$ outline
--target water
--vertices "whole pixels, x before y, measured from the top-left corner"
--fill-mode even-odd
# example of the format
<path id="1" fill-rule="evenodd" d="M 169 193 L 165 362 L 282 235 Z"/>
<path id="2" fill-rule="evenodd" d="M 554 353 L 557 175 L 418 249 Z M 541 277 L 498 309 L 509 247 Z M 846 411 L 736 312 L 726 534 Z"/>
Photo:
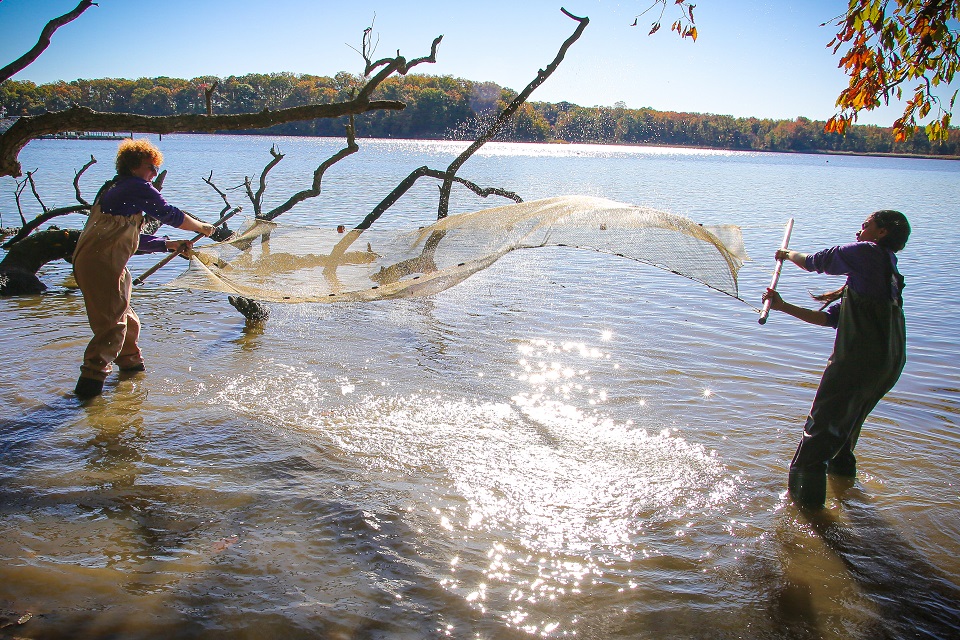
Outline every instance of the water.
<path id="1" fill-rule="evenodd" d="M 222 295 L 160 288 L 177 270 L 169 266 L 135 294 L 148 372 L 109 378 L 105 395 L 82 407 L 70 394 L 89 330 L 66 265 L 50 265 L 40 274 L 51 289 L 42 296 L 0 299 L 0 625 L 18 637 L 643 638 L 945 638 L 960 635 L 960 533 L 957 423 L 960 404 L 955 214 L 960 207 L 960 164 L 937 160 L 810 156 L 578 145 L 489 144 L 465 166 L 464 178 L 517 191 L 526 199 L 584 193 L 668 210 L 704 223 L 740 223 L 752 261 L 741 271 L 741 296 L 757 305 L 787 218 L 797 218 L 792 247 L 807 251 L 850 240 L 868 212 L 889 207 L 907 212 L 915 231 L 899 262 L 905 275 L 909 359 L 902 379 L 867 422 L 858 450 L 861 473 L 853 486 L 830 485 L 826 510 L 817 517 L 801 514 L 784 498 L 786 471 L 832 342 L 832 332 L 777 314 L 762 328 L 751 306 L 670 274 L 611 256 L 560 248 L 516 252 L 460 285 L 432 298 L 364 304 L 274 306 L 265 329 L 249 330 Z M 231 188 L 266 164 L 274 141 L 287 158 L 269 175 L 267 205 L 309 185 L 314 167 L 340 146 L 338 140 L 180 135 L 164 137 L 167 199 L 212 220 L 223 204 L 201 177 Z M 414 167 L 444 168 L 463 147 L 460 143 L 362 140 L 360 152 L 326 173 L 321 194 L 280 219 L 322 226 L 356 223 Z M 35 141 L 21 155 L 49 206 L 73 201 L 72 173 L 94 154 L 99 161 L 81 183 L 88 198 L 107 176 L 115 142 Z M 378 223 L 405 230 L 433 220 L 437 186 L 425 180 Z M 779 289 L 792 302 L 839 283 L 786 266 Z M 2 179 L 0 193 L 4 225 L 14 225 L 13 180 Z M 459 212 L 496 204 L 459 191 L 451 208 Z M 154 263 L 150 256 L 133 259 L 134 274 Z"/>

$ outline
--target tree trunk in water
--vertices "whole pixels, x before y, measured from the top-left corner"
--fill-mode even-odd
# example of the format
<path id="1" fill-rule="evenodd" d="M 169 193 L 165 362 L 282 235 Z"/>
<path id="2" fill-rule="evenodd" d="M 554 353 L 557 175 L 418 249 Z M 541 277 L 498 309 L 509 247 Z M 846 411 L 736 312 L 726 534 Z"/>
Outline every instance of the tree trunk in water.
<path id="1" fill-rule="evenodd" d="M 47 287 L 40 281 L 36 274 L 39 269 L 47 263 L 60 259 L 70 261 L 80 235 L 80 230 L 64 230 L 52 228 L 34 234 L 14 244 L 0 263 L 0 296 L 6 296 L 41 293 Z"/>

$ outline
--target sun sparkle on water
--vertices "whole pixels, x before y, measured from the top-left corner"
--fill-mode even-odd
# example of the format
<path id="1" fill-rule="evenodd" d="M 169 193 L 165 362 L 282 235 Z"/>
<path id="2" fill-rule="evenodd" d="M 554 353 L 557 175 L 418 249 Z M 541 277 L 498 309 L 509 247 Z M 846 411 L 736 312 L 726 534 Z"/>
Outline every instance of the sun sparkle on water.
<path id="1" fill-rule="evenodd" d="M 514 369 L 493 382 L 513 391 L 500 402 L 436 392 L 405 393 L 392 397 L 364 395 L 360 381 L 344 375 L 333 387 L 294 366 L 273 364 L 273 371 L 250 372 L 229 382 L 220 393 L 220 400 L 270 423 L 279 424 L 353 460 L 366 460 L 370 473 L 398 474 L 424 486 L 411 492 L 415 500 L 428 502 L 416 511 L 433 513 L 435 526 L 419 529 L 455 540 L 471 540 L 469 547 L 488 549 L 484 560 L 459 547 L 451 557 L 442 586 L 482 611 L 493 594 L 514 603 L 508 613 L 512 625 L 540 635 L 561 622 L 530 619 L 529 610 L 537 603 L 580 592 L 587 578 L 600 579 L 615 564 L 662 555 L 661 545 L 695 545 L 699 530 L 685 525 L 706 512 L 725 512 L 738 486 L 715 453 L 687 441 L 678 431 L 637 416 L 621 422 L 604 413 L 609 394 L 590 378 L 603 379 L 617 365 L 611 353 L 582 342 L 527 341 L 520 343 Z M 351 402 L 332 411 L 321 406 Z M 446 486 L 441 493 L 428 488 Z"/>

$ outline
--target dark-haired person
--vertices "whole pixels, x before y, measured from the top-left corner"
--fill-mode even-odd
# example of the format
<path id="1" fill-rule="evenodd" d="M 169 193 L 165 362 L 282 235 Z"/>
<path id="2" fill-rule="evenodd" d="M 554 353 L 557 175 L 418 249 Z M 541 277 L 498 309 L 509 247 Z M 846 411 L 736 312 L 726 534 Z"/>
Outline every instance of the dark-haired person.
<path id="1" fill-rule="evenodd" d="M 824 506 L 827 473 L 853 478 L 856 473 L 856 461 L 853 452 L 866 417 L 897 381 L 905 364 L 905 325 L 902 307 L 903 278 L 898 271 L 896 253 L 905 247 L 911 227 L 902 212 L 883 210 L 869 215 L 856 235 L 857 242 L 829 248 L 810 255 L 788 250 L 777 250 L 777 260 L 788 260 L 806 271 L 848 276 L 842 289 L 813 297 L 824 304 L 818 311 L 786 303 L 776 291 L 768 289 L 762 297 L 772 308 L 813 324 L 834 327 L 837 331 L 833 353 L 828 361 L 805 425 L 803 435 L 790 467 L 788 485 L 790 497 L 801 506 L 816 508 Z"/>
<path id="2" fill-rule="evenodd" d="M 140 327 L 139 318 L 130 305 L 132 278 L 125 264 L 134 253 L 176 251 L 189 242 L 173 241 L 141 234 L 145 213 L 168 225 L 209 236 L 214 232 L 214 227 L 198 220 L 166 202 L 151 182 L 157 175 L 163 158 L 161 152 L 148 141 L 127 139 L 120 144 L 116 159 L 117 175 L 100 190 L 77 244 L 73 257 L 74 276 L 83 294 L 88 320 L 94 335 L 86 349 L 75 393 L 79 398 L 89 398 L 102 393 L 103 385 L 115 362 L 122 371 L 143 371 L 144 365 L 138 342 Z"/>

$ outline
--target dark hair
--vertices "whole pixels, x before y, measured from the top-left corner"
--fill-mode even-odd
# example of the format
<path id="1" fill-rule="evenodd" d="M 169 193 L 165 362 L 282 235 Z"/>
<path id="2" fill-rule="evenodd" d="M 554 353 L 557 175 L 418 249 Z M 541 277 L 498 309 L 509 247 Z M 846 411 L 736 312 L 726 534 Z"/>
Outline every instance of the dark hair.
<path id="1" fill-rule="evenodd" d="M 905 215 L 898 211 L 892 210 L 879 210 L 869 215 L 867 219 L 875 222 L 879 228 L 886 229 L 888 234 L 876 241 L 877 245 L 897 253 L 904 248 L 910 235 L 911 228 Z M 821 310 L 825 309 L 828 305 L 842 297 L 846 284 L 835 291 L 830 291 L 820 294 L 810 294 L 813 299 L 822 303 Z"/>
<path id="2" fill-rule="evenodd" d="M 873 220 L 879 228 L 886 229 L 888 234 L 878 240 L 877 244 L 894 252 L 898 252 L 904 248 L 910 235 L 911 229 L 906 217 L 901 212 L 893 210 L 880 210 L 871 214 L 868 218 Z"/>

